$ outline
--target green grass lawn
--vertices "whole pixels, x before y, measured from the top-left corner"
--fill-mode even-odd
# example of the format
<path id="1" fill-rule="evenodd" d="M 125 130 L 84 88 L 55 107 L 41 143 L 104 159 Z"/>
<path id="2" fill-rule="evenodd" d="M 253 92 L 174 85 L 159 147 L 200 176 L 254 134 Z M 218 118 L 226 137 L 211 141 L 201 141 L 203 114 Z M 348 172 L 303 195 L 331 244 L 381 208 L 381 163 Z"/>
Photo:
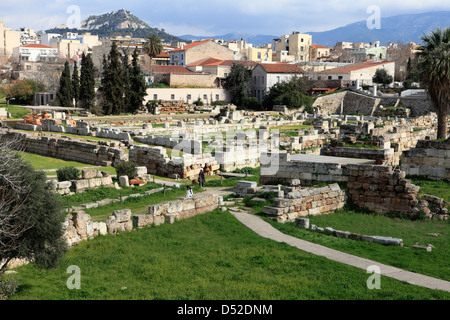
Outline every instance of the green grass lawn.
<path id="1" fill-rule="evenodd" d="M 16 269 L 17 273 L 9 276 L 19 279 L 20 285 L 12 300 L 223 300 L 297 300 L 316 299 L 359 300 L 392 299 L 413 300 L 434 299 L 449 300 L 450 293 L 426 289 L 381 276 L 381 290 L 369 290 L 366 285 L 369 274 L 362 270 L 303 252 L 286 244 L 262 238 L 239 222 L 230 213 L 217 211 L 177 222 L 172 225 L 168 224 L 99 237 L 85 241 L 68 251 L 60 266 L 51 270 L 39 270 L 33 263 Z M 72 265 L 79 266 L 81 273 L 81 289 L 69 290 L 66 285 L 69 275 L 66 269 Z"/>
<path id="2" fill-rule="evenodd" d="M 421 187 L 420 188 L 419 192 L 422 194 L 429 194 L 434 195 L 440 198 L 443 198 L 445 201 L 450 202 L 450 181 L 431 181 L 423 179 L 411 178 L 411 182 L 416 185 Z"/>
<path id="3" fill-rule="evenodd" d="M 114 167 L 105 167 L 95 166 L 83 163 L 71 161 L 67 161 L 55 158 L 43 156 L 35 154 L 23 152 L 19 153 L 25 156 L 25 160 L 29 162 L 35 170 L 39 171 L 40 170 L 53 170 L 71 166 L 74 167 L 81 168 L 85 167 L 94 168 L 101 171 L 107 171 L 112 174 L 116 174 Z M 48 175 L 56 175 L 56 172 L 52 172 Z"/>

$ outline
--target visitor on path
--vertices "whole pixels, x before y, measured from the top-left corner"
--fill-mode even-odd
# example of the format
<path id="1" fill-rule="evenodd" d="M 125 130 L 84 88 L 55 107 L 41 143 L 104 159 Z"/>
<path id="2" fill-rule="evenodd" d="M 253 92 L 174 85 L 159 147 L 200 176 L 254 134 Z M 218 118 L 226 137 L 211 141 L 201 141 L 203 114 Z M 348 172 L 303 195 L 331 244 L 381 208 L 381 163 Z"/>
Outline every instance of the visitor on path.
<path id="1" fill-rule="evenodd" d="M 186 197 L 188 199 L 192 198 L 193 196 L 193 191 L 190 186 L 187 186 Z"/>
<path id="2" fill-rule="evenodd" d="M 199 181 L 199 186 L 202 187 L 203 187 L 205 180 L 205 176 L 203 172 L 203 170 L 200 170 L 198 181 Z"/>

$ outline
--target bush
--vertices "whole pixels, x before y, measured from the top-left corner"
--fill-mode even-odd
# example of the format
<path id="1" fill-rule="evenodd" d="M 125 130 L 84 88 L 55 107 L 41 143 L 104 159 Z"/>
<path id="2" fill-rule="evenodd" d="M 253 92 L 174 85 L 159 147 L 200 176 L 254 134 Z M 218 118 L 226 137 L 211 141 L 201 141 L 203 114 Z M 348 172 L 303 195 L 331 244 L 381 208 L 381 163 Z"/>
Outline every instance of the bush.
<path id="1" fill-rule="evenodd" d="M 228 102 L 221 100 L 218 100 L 211 102 L 211 105 L 214 106 L 224 106 L 228 104 Z"/>
<path id="2" fill-rule="evenodd" d="M 242 102 L 242 106 L 244 109 L 259 110 L 261 109 L 261 105 L 256 97 L 245 97 Z"/>
<path id="3" fill-rule="evenodd" d="M 11 278 L 11 279 L 0 280 L 0 300 L 6 300 L 12 295 L 15 293 L 19 285 L 19 281 L 17 279 Z"/>
<path id="4" fill-rule="evenodd" d="M 134 162 L 121 162 L 117 164 L 116 163 L 115 168 L 117 173 L 117 177 L 124 176 L 128 176 L 128 177 L 130 180 L 134 178 L 136 165 Z"/>
<path id="5" fill-rule="evenodd" d="M 259 168 L 245 167 L 241 169 L 237 169 L 233 171 L 234 173 L 251 174 L 258 174 L 259 172 Z"/>
<path id="6" fill-rule="evenodd" d="M 204 104 L 200 97 L 193 103 L 197 106 L 204 106 Z"/>
<path id="7" fill-rule="evenodd" d="M 76 180 L 80 178 L 81 174 L 80 170 L 74 167 L 63 167 L 65 168 L 58 169 L 57 172 L 57 177 L 58 181 L 65 181 Z"/>

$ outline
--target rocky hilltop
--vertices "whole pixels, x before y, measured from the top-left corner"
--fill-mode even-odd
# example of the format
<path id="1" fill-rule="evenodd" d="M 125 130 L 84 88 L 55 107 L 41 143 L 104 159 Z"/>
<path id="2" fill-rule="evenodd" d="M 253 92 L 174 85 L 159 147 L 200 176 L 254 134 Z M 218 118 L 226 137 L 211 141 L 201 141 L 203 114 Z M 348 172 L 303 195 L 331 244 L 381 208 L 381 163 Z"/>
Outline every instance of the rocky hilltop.
<path id="1" fill-rule="evenodd" d="M 79 28 L 71 29 L 64 25 L 45 31 L 48 33 L 83 32 L 89 32 L 102 38 L 114 36 L 130 36 L 136 38 L 145 38 L 150 34 L 155 33 L 166 41 L 185 41 L 177 37 L 166 33 L 164 29 L 160 29 L 151 27 L 145 22 L 134 15 L 131 12 L 121 8 L 120 10 L 100 15 L 92 15 L 82 21 Z"/>

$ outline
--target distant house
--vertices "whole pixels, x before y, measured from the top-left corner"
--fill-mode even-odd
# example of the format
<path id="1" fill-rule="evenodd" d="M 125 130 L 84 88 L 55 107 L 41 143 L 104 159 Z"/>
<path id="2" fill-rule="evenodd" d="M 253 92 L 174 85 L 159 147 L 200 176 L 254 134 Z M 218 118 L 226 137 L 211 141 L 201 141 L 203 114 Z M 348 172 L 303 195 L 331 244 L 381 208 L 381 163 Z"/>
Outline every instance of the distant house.
<path id="1" fill-rule="evenodd" d="M 310 47 L 310 61 L 324 61 L 330 58 L 330 56 L 331 48 L 315 44 L 312 44 Z"/>
<path id="2" fill-rule="evenodd" d="M 235 56 L 235 52 L 234 51 L 211 40 L 204 40 L 202 41 L 194 42 L 190 44 L 184 45 L 169 52 L 170 56 L 170 65 L 181 66 L 185 66 L 206 58 L 212 58 L 224 60 L 233 60 Z"/>
<path id="3" fill-rule="evenodd" d="M 372 79 L 377 69 L 385 69 L 390 76 L 394 77 L 395 69 L 395 62 L 382 62 L 366 61 L 364 62 L 356 63 L 343 66 L 319 72 L 313 74 L 313 80 L 338 80 L 342 81 L 343 85 L 348 84 L 352 86 L 359 85 L 373 85 Z"/>
<path id="4" fill-rule="evenodd" d="M 145 65 L 141 65 L 141 69 L 148 85 L 155 83 L 164 83 L 172 87 L 184 87 L 188 86 L 207 87 L 211 88 L 219 86 L 216 80 L 216 76 L 210 74 L 193 72 L 184 66 L 156 65 L 147 66 Z"/>
<path id="5" fill-rule="evenodd" d="M 304 70 L 296 64 L 280 63 L 260 63 L 253 69 L 252 78 L 250 82 L 250 89 L 252 93 L 252 96 L 257 98 L 261 102 L 263 101 L 265 93 L 269 91 L 271 87 L 277 83 L 288 81 L 295 76 L 304 76 Z"/>
<path id="6" fill-rule="evenodd" d="M 58 49 L 48 46 L 40 44 L 29 44 L 20 46 L 13 49 L 13 58 L 17 63 L 24 62 L 33 62 L 56 61 L 58 58 Z"/>

